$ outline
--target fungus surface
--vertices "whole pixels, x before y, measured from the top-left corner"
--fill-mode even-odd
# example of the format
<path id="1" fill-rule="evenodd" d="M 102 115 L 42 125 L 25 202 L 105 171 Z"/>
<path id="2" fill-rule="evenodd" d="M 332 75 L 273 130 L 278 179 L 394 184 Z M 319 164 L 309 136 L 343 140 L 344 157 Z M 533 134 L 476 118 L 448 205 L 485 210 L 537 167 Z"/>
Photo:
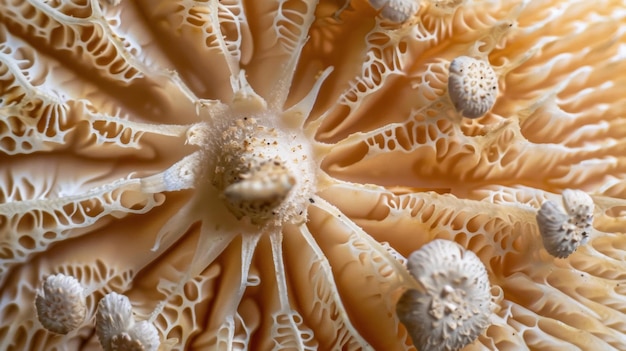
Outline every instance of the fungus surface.
<path id="1" fill-rule="evenodd" d="M 0 350 L 21 351 L 101 350 L 104 346 L 153 349 L 156 344 L 140 338 L 144 331 L 162 350 L 412 350 L 416 348 L 395 309 L 404 292 L 420 288 L 404 264 L 411 253 L 440 238 L 477 255 L 489 276 L 492 312 L 487 329 L 463 350 L 626 350 L 626 275 L 626 13 L 622 1 L 554 0 L 375 1 L 299 0 L 0 0 Z M 458 57 L 473 58 L 492 69 L 498 87 L 495 102 L 472 118 L 462 118 L 449 95 L 450 69 Z M 544 203 L 560 204 L 570 188 L 590 195 L 581 205 L 565 203 L 563 213 L 594 233 L 567 258 L 557 258 L 545 251 L 536 215 Z M 85 315 L 59 336 L 38 321 L 37 295 L 47 298 L 43 281 L 58 274 L 75 278 L 84 289 Z M 123 329 L 102 339 L 102 309 L 117 294 L 124 297 Z"/>

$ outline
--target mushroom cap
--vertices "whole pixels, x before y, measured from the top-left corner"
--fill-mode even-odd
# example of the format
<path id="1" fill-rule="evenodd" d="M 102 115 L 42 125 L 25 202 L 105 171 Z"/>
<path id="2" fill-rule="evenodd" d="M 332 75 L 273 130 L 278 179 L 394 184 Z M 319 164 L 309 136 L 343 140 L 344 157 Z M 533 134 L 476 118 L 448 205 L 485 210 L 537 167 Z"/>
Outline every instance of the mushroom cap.
<path id="1" fill-rule="evenodd" d="M 407 268 L 423 290 L 409 289 L 402 296 L 398 302 L 396 309 L 399 319 L 406 327 L 416 347 L 420 350 L 458 350 L 474 341 L 489 325 L 491 293 L 487 271 L 478 257 L 455 242 L 439 239 L 430 242 L 411 254 L 408 259 Z"/>
<path id="2" fill-rule="evenodd" d="M 35 304 L 38 318 L 42 325 L 49 331 L 60 334 L 66 334 L 77 328 L 83 323 L 86 313 L 86 300 L 84 294 L 84 289 L 78 280 L 73 277 L 58 273 L 47 277 L 44 281 L 43 286 L 43 291 L 38 293 L 35 300 Z"/>

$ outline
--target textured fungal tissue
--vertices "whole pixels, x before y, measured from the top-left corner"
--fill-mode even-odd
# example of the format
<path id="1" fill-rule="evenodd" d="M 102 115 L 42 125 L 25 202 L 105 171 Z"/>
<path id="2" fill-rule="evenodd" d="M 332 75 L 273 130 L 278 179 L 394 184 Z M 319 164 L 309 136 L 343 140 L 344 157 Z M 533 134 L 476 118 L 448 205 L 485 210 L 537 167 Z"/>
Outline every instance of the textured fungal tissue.
<path id="1" fill-rule="evenodd" d="M 476 255 L 488 273 L 489 308 L 484 329 L 462 350 L 626 350 L 626 5 L 623 0 L 108 0 L 0 0 L 0 350 L 408 350 L 416 349 L 395 308 L 402 295 L 421 284 L 407 270 L 408 255 L 436 239 L 452 241 Z M 563 200 L 564 190 L 587 193 L 584 207 Z M 453 287 L 444 285 L 441 313 L 453 313 L 457 305 L 444 301 Z M 434 329 L 452 334 L 458 321 L 444 327 L 433 322 Z M 551 253 L 545 250 L 539 218 Z"/>

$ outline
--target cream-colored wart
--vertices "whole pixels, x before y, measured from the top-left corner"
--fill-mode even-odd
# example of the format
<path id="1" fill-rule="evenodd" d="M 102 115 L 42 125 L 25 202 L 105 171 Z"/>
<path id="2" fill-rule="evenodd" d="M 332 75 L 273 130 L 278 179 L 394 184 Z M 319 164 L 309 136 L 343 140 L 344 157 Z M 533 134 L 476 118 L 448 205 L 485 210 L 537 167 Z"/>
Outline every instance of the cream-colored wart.
<path id="1" fill-rule="evenodd" d="M 395 23 L 402 23 L 406 21 L 416 13 L 418 9 L 418 0 L 369 0 L 370 4 L 374 9 L 378 10 L 383 18 Z"/>
<path id="2" fill-rule="evenodd" d="M 487 61 L 481 60 L 466 56 L 459 56 L 450 62 L 448 81 L 448 94 L 456 110 L 463 116 L 469 118 L 478 118 L 483 116 L 490 111 L 496 100 L 498 93 L 498 78 L 495 72 L 491 66 Z"/>
<path id="3" fill-rule="evenodd" d="M 77 329 L 84 321 L 87 309 L 83 286 L 78 281 L 76 278 L 62 274 L 55 274 L 47 277 L 43 284 L 43 291 L 38 292 L 35 301 L 38 319 L 45 328 L 50 331 L 59 334 L 66 334 L 73 330 Z"/>
<path id="4" fill-rule="evenodd" d="M 471 343 L 488 327 L 491 313 L 490 305 L 491 301 L 490 286 L 487 272 L 481 261 L 474 253 L 451 241 L 438 239 L 431 242 L 411 254 L 408 259 L 407 267 L 412 276 L 416 279 L 422 290 L 408 289 L 399 300 L 396 309 L 399 318 L 406 328 L 418 350 L 458 350 Z"/>
<path id="5" fill-rule="evenodd" d="M 129 300 L 126 296 L 113 292 L 108 294 L 100 300 L 96 315 L 96 333 L 101 345 L 105 351 L 155 351 L 159 348 L 160 342 L 158 332 L 154 325 L 147 321 L 136 322 L 133 317 L 132 312 L 132 307 Z"/>
<path id="6" fill-rule="evenodd" d="M 545 249 L 553 256 L 559 258 L 566 258 L 575 251 L 580 245 L 584 245 L 587 242 L 592 229 L 593 213 L 594 206 L 593 201 L 589 195 L 583 191 L 577 190 L 565 189 L 562 194 L 563 203 L 565 211 L 552 201 L 547 201 L 543 203 L 536 216 L 538 226 Z"/>

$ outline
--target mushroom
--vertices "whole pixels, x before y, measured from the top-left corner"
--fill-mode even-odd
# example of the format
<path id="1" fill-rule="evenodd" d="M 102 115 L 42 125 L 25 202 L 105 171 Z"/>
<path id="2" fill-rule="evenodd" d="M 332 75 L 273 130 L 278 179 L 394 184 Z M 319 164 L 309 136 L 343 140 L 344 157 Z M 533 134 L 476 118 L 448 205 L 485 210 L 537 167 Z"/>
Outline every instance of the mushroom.
<path id="1" fill-rule="evenodd" d="M 134 348 L 144 331 L 165 350 L 237 349 L 411 350 L 416 348 L 395 307 L 404 292 L 423 289 L 403 264 L 411 253 L 440 238 L 479 257 L 489 278 L 491 299 L 488 326 L 465 349 L 624 350 L 626 301 L 624 149 L 626 60 L 624 54 L 626 15 L 619 1 L 372 1 L 300 0 L 147 0 L 125 1 L 76 0 L 0 1 L 0 350 L 100 350 L 113 342 Z M 585 246 L 563 259 L 546 253 L 536 219 L 537 211 L 545 202 L 560 204 L 566 189 L 577 189 L 593 199 L 593 231 Z M 477 118 L 462 118 L 449 95 L 450 63 L 461 56 L 477 60 L 497 76 L 497 99 Z M 47 299 L 45 278 L 59 274 L 74 278 L 84 289 L 85 318 L 64 335 L 48 330 L 38 319 L 37 295 Z M 120 314 L 131 321 L 103 334 L 108 318 Z M 61 300 L 60 309 L 72 311 L 75 298 Z M 396 18 L 382 11 L 400 9 Z M 113 306 L 114 295 L 125 308 Z"/>

